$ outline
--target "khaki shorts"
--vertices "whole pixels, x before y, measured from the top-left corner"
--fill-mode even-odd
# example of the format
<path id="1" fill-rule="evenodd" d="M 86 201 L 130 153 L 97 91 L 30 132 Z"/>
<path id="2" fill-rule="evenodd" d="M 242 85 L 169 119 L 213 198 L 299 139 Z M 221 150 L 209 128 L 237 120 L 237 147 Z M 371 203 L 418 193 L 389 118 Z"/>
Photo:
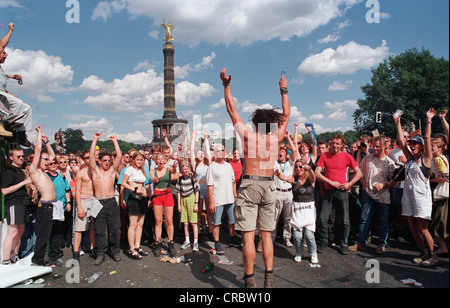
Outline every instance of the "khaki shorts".
<path id="1" fill-rule="evenodd" d="M 83 232 L 89 230 L 89 228 L 93 228 L 94 226 L 94 220 L 93 218 L 90 222 L 89 220 L 86 216 L 87 209 L 87 205 L 91 198 L 87 199 L 83 199 L 82 197 L 81 202 L 81 206 L 85 213 L 85 217 L 81 220 L 76 213 L 75 218 L 75 220 L 74 231 L 79 232 Z"/>
<path id="2" fill-rule="evenodd" d="M 248 179 L 242 179 L 239 189 L 234 211 L 235 221 L 235 229 L 242 231 L 253 231 L 257 229 L 263 231 L 270 231 L 274 230 L 276 226 L 275 215 L 275 205 L 277 197 L 276 191 L 276 187 L 273 181 L 267 181 Z"/>

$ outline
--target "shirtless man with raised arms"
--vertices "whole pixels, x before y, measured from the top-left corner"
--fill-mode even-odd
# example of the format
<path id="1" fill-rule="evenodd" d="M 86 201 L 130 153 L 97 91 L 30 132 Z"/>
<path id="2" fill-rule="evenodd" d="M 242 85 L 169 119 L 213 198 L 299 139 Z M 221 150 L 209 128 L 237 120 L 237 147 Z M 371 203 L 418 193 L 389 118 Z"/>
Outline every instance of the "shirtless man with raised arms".
<path id="1" fill-rule="evenodd" d="M 274 278 L 273 271 L 273 244 L 270 232 L 275 229 L 275 213 L 276 187 L 273 180 L 275 162 L 278 156 L 278 148 L 284 137 L 290 114 L 290 106 L 287 88 L 288 83 L 283 74 L 279 83 L 282 100 L 282 114 L 273 109 L 259 109 L 254 112 L 252 119 L 254 127 L 254 132 L 244 123 L 236 108 L 230 87 L 231 75 L 226 77 L 226 69 L 223 69 L 219 75 L 223 83 L 225 100 L 227 109 L 236 131 L 244 142 L 244 171 L 235 206 L 235 230 L 242 230 L 243 248 L 243 259 L 245 272 L 244 279 L 246 287 L 251 288 L 257 287 L 254 276 L 254 265 L 256 254 L 254 242 L 255 231 L 257 227 L 262 240 L 263 254 L 265 269 L 265 287 L 273 287 Z"/>
<path id="2" fill-rule="evenodd" d="M 36 265 L 44 266 L 45 264 L 44 260 L 47 244 L 51 237 L 53 222 L 53 205 L 56 201 L 56 192 L 54 184 L 46 172 L 49 164 L 54 159 L 55 155 L 48 142 L 48 140 L 42 133 L 41 127 L 37 125 L 36 130 L 38 134 L 34 150 L 34 158 L 29 169 L 31 179 L 41 196 L 36 213 L 38 229 L 32 262 Z M 50 250 L 49 257 L 51 263 L 59 259 L 59 255 L 60 247 L 56 247 L 60 244 L 52 241 L 50 245 Z M 47 152 L 42 152 L 42 144 L 43 138 L 45 143 Z"/>
<path id="3" fill-rule="evenodd" d="M 121 162 L 122 154 L 119 145 L 115 136 L 110 136 L 109 139 L 113 142 L 115 151 L 117 156 L 111 168 L 111 153 L 104 151 L 99 152 L 99 160 L 100 164 L 98 167 L 94 159 L 89 159 L 89 172 L 91 172 L 94 189 L 94 195 L 103 207 L 96 217 L 94 222 L 96 246 L 96 256 L 95 265 L 100 265 L 104 261 L 107 248 L 107 235 L 106 237 L 107 228 L 110 233 L 111 252 L 113 258 L 116 262 L 120 261 L 120 211 L 114 195 L 115 174 Z M 95 133 L 89 152 L 89 157 L 95 157 L 95 150 L 97 142 L 101 138 L 101 133 Z"/>
<path id="4" fill-rule="evenodd" d="M 89 152 L 85 151 L 81 153 L 84 163 L 76 173 L 76 196 L 77 214 L 75 218 L 75 229 L 73 249 L 73 258 L 79 261 L 80 251 L 79 252 L 83 232 L 89 230 L 90 232 L 90 238 L 91 246 L 95 248 L 95 234 L 93 221 L 89 221 L 89 218 L 85 215 L 88 207 L 88 203 L 94 195 L 94 190 L 91 173 L 88 167 L 90 158 L 89 156 Z"/>

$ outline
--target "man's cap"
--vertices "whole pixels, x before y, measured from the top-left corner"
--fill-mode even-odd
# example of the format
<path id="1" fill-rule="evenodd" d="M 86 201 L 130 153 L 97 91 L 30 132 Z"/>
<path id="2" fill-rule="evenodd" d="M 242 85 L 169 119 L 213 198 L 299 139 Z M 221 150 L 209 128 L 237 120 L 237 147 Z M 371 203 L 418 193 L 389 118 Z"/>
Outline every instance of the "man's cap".
<path id="1" fill-rule="evenodd" d="M 409 140 L 409 142 L 413 142 L 420 143 L 418 144 L 424 145 L 424 139 L 421 137 L 417 135 L 415 136 Z"/>

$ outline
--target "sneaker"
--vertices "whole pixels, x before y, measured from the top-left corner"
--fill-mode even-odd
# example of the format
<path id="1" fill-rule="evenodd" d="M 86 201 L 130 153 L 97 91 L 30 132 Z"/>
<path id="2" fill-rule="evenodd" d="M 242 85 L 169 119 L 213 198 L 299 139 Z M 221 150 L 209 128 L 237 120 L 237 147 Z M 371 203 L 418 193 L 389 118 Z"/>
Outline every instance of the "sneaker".
<path id="1" fill-rule="evenodd" d="M 161 255 L 162 246 L 160 242 L 155 242 L 155 247 L 154 245 L 153 253 L 155 257 L 160 257 Z"/>
<path id="2" fill-rule="evenodd" d="M 349 251 L 347 246 L 341 246 L 340 250 L 339 248 L 339 253 L 342 255 L 346 255 L 350 252 Z"/>
<path id="3" fill-rule="evenodd" d="M 435 252 L 431 252 L 428 258 L 421 263 L 420 265 L 424 267 L 430 268 L 431 267 L 435 267 L 437 266 L 439 261 L 437 256 L 436 256 Z"/>
<path id="4" fill-rule="evenodd" d="M 221 255 L 225 254 L 224 253 L 224 250 L 222 248 L 220 244 L 220 242 L 216 242 L 215 245 L 216 254 Z"/>
<path id="5" fill-rule="evenodd" d="M 188 241 L 186 241 L 182 244 L 181 249 L 183 250 L 188 249 L 190 246 L 190 242 Z"/>
<path id="6" fill-rule="evenodd" d="M 199 251 L 199 246 L 198 242 L 194 242 L 192 249 L 193 252 L 195 252 Z"/>
<path id="7" fill-rule="evenodd" d="M 229 246 L 234 247 L 242 247 L 242 243 L 240 239 L 238 237 L 234 236 L 235 237 L 230 237 L 230 239 Z"/>
<path id="8" fill-rule="evenodd" d="M 420 256 L 413 259 L 413 263 L 418 264 L 420 264 L 428 258 L 428 251 L 427 249 L 423 249 L 421 252 Z"/>
<path id="9" fill-rule="evenodd" d="M 105 256 L 104 255 L 100 255 L 96 257 L 94 264 L 97 266 L 102 264 L 105 260 Z"/>
<path id="10" fill-rule="evenodd" d="M 294 261 L 298 263 L 300 263 L 302 260 L 302 256 L 298 255 L 294 257 Z"/>
<path id="11" fill-rule="evenodd" d="M 261 253 L 262 251 L 262 241 L 261 238 L 258 242 L 256 250 L 256 252 Z"/>
<path id="12" fill-rule="evenodd" d="M 291 239 L 285 239 L 285 246 L 289 247 L 293 247 L 293 245 L 291 241 L 289 240 Z"/>
<path id="13" fill-rule="evenodd" d="M 257 285 L 254 277 L 253 276 L 249 278 L 244 278 L 245 288 L 257 288 Z"/>
<path id="14" fill-rule="evenodd" d="M 274 286 L 274 274 L 272 273 L 265 273 L 264 289 L 265 288 L 273 288 Z"/>
<path id="15" fill-rule="evenodd" d="M 317 252 L 320 253 L 324 252 L 328 247 L 328 244 L 325 242 L 319 242 L 317 246 Z"/>
<path id="16" fill-rule="evenodd" d="M 367 249 L 367 247 L 359 244 L 355 244 L 355 245 L 348 246 L 348 250 L 351 251 L 366 251 Z"/>
<path id="17" fill-rule="evenodd" d="M 54 261 L 50 261 L 50 266 L 57 267 L 64 267 L 64 264 L 62 260 L 60 259 L 58 259 Z"/>
<path id="18" fill-rule="evenodd" d="M 377 246 L 376 250 L 376 254 L 381 255 L 383 255 L 384 254 L 386 250 L 385 246 Z"/>
<path id="19" fill-rule="evenodd" d="M 317 252 L 313 252 L 311 255 L 311 263 L 316 264 L 320 263 L 319 262 Z"/>
<path id="20" fill-rule="evenodd" d="M 115 262 L 120 262 L 121 261 L 121 257 L 119 253 L 118 254 L 114 254 L 112 257 Z"/>

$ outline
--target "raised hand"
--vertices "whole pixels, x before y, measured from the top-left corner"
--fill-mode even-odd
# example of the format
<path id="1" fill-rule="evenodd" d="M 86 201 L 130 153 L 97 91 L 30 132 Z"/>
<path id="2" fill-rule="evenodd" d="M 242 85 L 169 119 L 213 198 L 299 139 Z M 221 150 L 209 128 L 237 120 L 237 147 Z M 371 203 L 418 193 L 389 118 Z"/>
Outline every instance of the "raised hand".
<path id="1" fill-rule="evenodd" d="M 229 85 L 231 81 L 231 73 L 227 78 L 226 75 L 226 68 L 224 68 L 220 73 L 220 77 L 222 81 L 224 86 Z"/>

